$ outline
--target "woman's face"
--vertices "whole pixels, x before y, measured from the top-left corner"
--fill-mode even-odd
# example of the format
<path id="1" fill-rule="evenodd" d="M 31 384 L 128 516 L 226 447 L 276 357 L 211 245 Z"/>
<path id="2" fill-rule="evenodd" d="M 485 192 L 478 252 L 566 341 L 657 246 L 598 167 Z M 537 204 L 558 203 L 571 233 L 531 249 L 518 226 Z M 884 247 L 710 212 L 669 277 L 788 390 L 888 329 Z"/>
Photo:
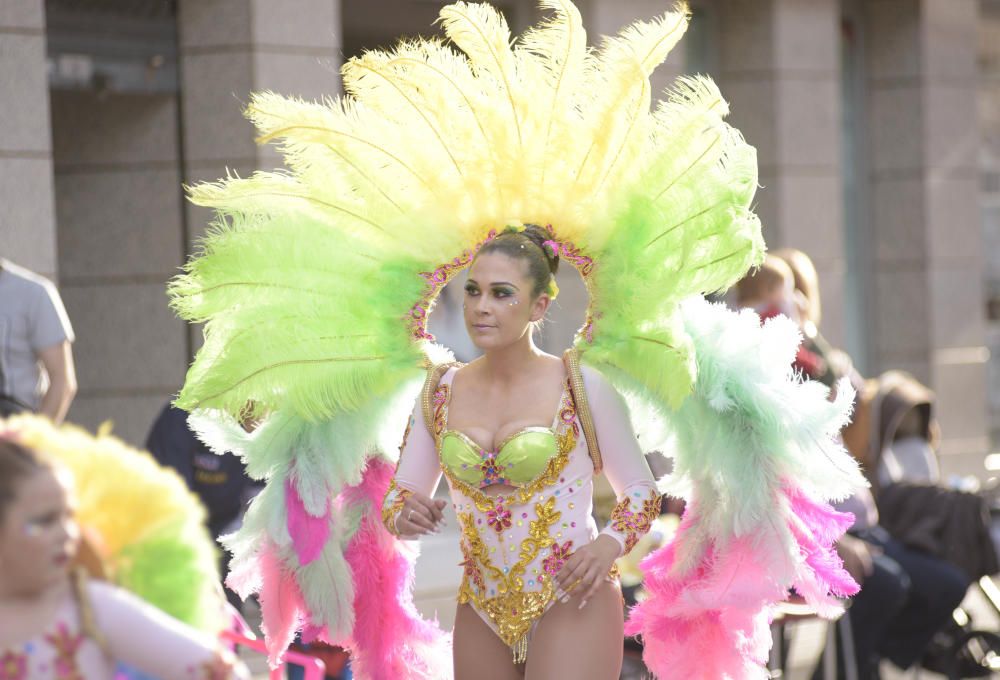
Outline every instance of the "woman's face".
<path id="1" fill-rule="evenodd" d="M 67 484 L 54 470 L 44 468 L 23 479 L 18 487 L 16 496 L 6 509 L 0 525 L 0 592 L 9 595 L 32 595 L 41 593 L 48 587 L 58 584 L 65 576 L 77 549 L 79 535 L 69 498 Z"/>
<path id="2" fill-rule="evenodd" d="M 532 295 L 534 283 L 528 275 L 526 262 L 511 258 L 504 254 L 495 252 L 478 256 L 471 266 L 465 289 L 463 309 L 466 328 L 475 346 L 483 351 L 505 347 L 521 339 L 530 329 L 529 323 L 542 319 L 550 301 L 549 295 L 543 294 L 533 300 Z"/>

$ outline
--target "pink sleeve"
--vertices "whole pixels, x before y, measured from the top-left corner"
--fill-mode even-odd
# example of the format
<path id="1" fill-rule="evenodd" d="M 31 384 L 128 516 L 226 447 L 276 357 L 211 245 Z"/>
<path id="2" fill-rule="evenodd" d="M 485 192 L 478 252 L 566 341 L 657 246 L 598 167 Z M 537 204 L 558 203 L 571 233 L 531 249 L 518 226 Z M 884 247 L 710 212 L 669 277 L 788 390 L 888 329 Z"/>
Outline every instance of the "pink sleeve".
<path id="1" fill-rule="evenodd" d="M 632 429 L 628 409 L 622 397 L 598 371 L 582 366 L 584 384 L 603 463 L 603 470 L 618 499 L 608 524 L 601 532 L 614 538 L 621 544 L 623 554 L 628 553 L 643 535 L 648 532 L 654 519 L 660 515 L 660 494 L 649 466 Z"/>
<path id="2" fill-rule="evenodd" d="M 98 628 L 106 637 L 111 657 L 147 674 L 165 680 L 193 680 L 207 677 L 233 679 L 250 677 L 245 667 L 236 661 L 232 654 L 222 648 L 212 636 L 200 632 L 174 619 L 125 590 L 100 582 L 90 582 L 88 588 Z"/>
<path id="3" fill-rule="evenodd" d="M 383 523 L 388 531 L 395 535 L 399 535 L 396 529 L 395 522 L 407 496 L 414 492 L 418 492 L 427 496 L 432 496 L 442 475 L 434 439 L 426 423 L 422 412 L 421 403 L 418 399 L 405 432 L 398 463 L 393 479 L 383 501 L 382 512 Z"/>

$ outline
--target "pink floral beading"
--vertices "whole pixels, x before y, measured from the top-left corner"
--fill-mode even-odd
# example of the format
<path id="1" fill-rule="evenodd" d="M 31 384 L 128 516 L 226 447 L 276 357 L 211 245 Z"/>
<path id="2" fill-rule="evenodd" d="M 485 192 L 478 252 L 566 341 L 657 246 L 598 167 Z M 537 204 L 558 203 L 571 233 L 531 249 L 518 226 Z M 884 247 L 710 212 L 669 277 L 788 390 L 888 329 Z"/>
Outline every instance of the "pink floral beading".
<path id="1" fill-rule="evenodd" d="M 27 659 L 25 654 L 8 651 L 0 657 L 0 680 L 26 680 L 28 676 L 27 673 Z"/>
<path id="2" fill-rule="evenodd" d="M 84 638 L 82 634 L 72 634 L 65 623 L 60 623 L 55 632 L 47 635 L 46 639 L 56 651 L 56 657 L 54 664 L 57 680 L 86 680 L 79 670 L 76 657 L 78 649 L 82 645 Z"/>
<path id="3" fill-rule="evenodd" d="M 572 553 L 573 540 L 565 541 L 561 547 L 556 541 L 552 545 L 550 555 L 543 560 L 543 568 L 546 573 L 552 576 L 556 576 L 559 572 Z"/>
<path id="4" fill-rule="evenodd" d="M 480 483 L 480 489 L 495 484 L 506 484 L 508 480 L 502 475 L 506 467 L 498 463 L 496 458 L 497 454 L 494 452 L 488 452 L 482 449 L 479 454 L 482 458 L 482 462 L 479 467 L 483 477 Z"/>
<path id="5" fill-rule="evenodd" d="M 498 534 L 511 527 L 511 512 L 501 503 L 494 508 L 488 511 L 487 516 L 488 523 Z"/>

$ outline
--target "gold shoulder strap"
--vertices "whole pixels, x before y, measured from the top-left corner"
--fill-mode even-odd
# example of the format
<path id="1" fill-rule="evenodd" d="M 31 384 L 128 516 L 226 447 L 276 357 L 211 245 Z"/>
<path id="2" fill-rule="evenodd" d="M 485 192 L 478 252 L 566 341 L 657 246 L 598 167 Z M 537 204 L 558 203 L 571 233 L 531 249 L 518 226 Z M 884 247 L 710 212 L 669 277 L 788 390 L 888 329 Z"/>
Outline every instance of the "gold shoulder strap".
<path id="1" fill-rule="evenodd" d="M 88 575 L 84 568 L 79 567 L 72 570 L 70 574 L 73 591 L 79 610 L 81 633 L 96 643 L 105 656 L 110 656 L 110 649 L 106 638 L 100 630 L 97 625 L 87 585 Z"/>
<path id="2" fill-rule="evenodd" d="M 597 437 L 587 397 L 580 365 L 580 356 L 578 350 L 571 348 L 564 353 L 563 358 L 569 377 L 571 390 L 576 407 L 577 415 L 580 421 L 594 467 L 595 474 L 600 474 L 603 465 Z"/>
<path id="3" fill-rule="evenodd" d="M 434 409 L 433 396 L 443 375 L 452 367 L 462 365 L 457 362 L 448 362 L 435 365 L 431 363 L 428 367 L 427 377 L 422 391 L 421 400 L 422 410 L 426 426 L 431 433 L 432 437 L 436 437 L 433 427 L 434 415 Z"/>

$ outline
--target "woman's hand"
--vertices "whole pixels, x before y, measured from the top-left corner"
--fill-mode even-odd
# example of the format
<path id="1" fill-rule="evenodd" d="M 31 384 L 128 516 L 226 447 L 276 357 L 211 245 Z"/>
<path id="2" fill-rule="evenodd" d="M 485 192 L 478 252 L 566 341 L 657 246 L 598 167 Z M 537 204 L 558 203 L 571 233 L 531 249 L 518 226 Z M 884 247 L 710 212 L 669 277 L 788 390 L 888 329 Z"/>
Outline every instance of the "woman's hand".
<path id="1" fill-rule="evenodd" d="M 414 491 L 408 494 L 400 511 L 395 520 L 395 526 L 400 536 L 419 536 L 439 532 L 439 525 L 445 525 L 443 510 L 447 502 L 443 500 L 435 500 L 421 493 Z"/>
<path id="2" fill-rule="evenodd" d="M 574 552 L 562 567 L 556 577 L 557 587 L 557 596 L 564 604 L 570 600 L 569 592 L 575 590 L 583 593 L 579 608 L 582 609 L 597 591 L 601 584 L 608 580 L 608 576 L 612 566 L 621 553 L 621 545 L 612 537 L 602 534 L 593 541 Z"/>

